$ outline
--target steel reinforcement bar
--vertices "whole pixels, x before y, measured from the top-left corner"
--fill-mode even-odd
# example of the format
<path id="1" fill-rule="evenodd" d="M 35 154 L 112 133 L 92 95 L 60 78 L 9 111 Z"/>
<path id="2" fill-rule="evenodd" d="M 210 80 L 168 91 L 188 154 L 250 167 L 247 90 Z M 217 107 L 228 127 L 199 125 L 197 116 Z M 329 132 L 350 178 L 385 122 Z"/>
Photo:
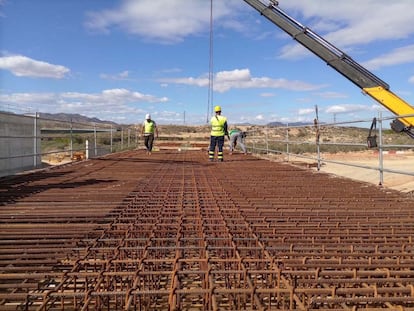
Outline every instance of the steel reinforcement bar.
<path id="1" fill-rule="evenodd" d="M 2 179 L 0 197 L 0 310 L 324 310 L 414 310 L 414 201 L 398 192 L 281 163 L 271 162 L 239 154 L 227 155 L 224 163 L 208 163 L 206 152 L 194 151 L 179 152 L 162 150 L 149 156 L 140 151 L 131 151 L 29 174 Z"/>

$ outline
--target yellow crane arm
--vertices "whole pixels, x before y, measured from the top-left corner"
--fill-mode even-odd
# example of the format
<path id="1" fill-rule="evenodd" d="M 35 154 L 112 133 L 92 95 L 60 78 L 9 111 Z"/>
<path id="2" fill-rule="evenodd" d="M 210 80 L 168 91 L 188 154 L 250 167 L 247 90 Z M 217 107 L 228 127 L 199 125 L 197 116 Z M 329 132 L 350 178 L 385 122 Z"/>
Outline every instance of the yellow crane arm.
<path id="1" fill-rule="evenodd" d="M 414 138 L 414 116 L 409 116 L 414 114 L 414 107 L 403 100 L 389 90 L 389 85 L 374 74 L 365 68 L 339 49 L 310 29 L 304 26 L 292 18 L 285 12 L 279 8 L 277 0 L 270 0 L 269 4 L 265 5 L 262 0 L 243 0 L 254 8 L 270 21 L 288 34 L 295 40 L 310 51 L 323 60 L 330 66 L 345 77 L 363 90 L 367 94 L 396 115 L 397 119 L 392 122 L 391 126 L 395 131 L 407 133 L 410 137 Z"/>
<path id="2" fill-rule="evenodd" d="M 409 104 L 405 101 L 389 90 L 386 89 L 381 86 L 376 87 L 364 88 L 363 91 L 396 115 L 399 116 L 403 116 L 398 118 L 399 121 L 403 123 L 405 127 L 410 127 L 414 126 L 414 116 L 405 116 L 408 115 L 414 114 L 414 108 Z"/>

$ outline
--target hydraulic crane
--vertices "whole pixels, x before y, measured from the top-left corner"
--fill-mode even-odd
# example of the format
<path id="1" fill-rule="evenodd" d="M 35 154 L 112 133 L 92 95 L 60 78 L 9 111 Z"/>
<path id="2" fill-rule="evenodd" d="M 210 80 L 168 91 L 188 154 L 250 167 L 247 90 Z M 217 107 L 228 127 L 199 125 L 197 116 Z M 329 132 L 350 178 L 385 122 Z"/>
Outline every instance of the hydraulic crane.
<path id="1" fill-rule="evenodd" d="M 261 0 L 243 0 L 269 20 L 288 34 L 295 40 L 320 58 L 342 75 L 362 89 L 364 93 L 368 95 L 396 115 L 397 117 L 391 124 L 391 128 L 397 132 L 404 132 L 414 139 L 414 116 L 409 116 L 414 114 L 414 108 L 409 104 L 391 91 L 389 85 L 365 68 L 339 49 L 310 29 L 302 25 L 279 8 L 278 0 L 271 0 L 267 6 Z"/>

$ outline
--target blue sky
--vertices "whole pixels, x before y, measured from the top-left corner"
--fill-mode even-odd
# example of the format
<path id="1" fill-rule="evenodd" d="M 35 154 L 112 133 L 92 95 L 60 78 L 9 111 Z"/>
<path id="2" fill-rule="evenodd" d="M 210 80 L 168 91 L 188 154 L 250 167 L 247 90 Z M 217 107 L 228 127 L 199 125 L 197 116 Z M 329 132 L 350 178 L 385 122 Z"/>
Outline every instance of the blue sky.
<path id="1" fill-rule="evenodd" d="M 220 105 L 230 124 L 246 122 L 260 124 L 276 121 L 285 122 L 310 121 L 315 118 L 315 106 L 318 106 L 320 121 L 327 122 L 371 118 L 377 116 L 379 110 L 386 116 L 391 114 L 371 98 L 362 94 L 361 90 L 318 58 L 300 46 L 281 30 L 242 0 L 213 0 L 213 45 L 210 47 L 210 0 L 74 0 L 68 1 L 46 0 L 0 0 L 0 109 L 20 113 L 44 112 L 55 113 L 61 112 L 74 113 L 122 123 L 140 123 L 148 112 L 160 124 L 204 124 L 210 116 L 209 105 Z M 414 0 L 351 0 L 343 1 L 321 0 L 280 0 L 279 5 L 282 10 L 332 43 L 389 84 L 392 91 L 409 103 L 414 104 Z M 213 49 L 212 67 L 214 91 L 209 99 L 210 48 Z"/>

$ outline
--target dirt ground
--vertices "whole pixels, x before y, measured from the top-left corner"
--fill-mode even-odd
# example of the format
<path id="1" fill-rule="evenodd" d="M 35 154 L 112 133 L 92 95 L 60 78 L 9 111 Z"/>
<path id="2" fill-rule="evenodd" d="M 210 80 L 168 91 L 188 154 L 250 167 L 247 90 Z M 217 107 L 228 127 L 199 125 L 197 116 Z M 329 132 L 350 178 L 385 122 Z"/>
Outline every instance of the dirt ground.
<path id="1" fill-rule="evenodd" d="M 377 170 L 371 169 L 367 169 L 358 167 L 346 166 L 334 163 L 328 163 L 321 168 L 322 171 L 346 177 L 379 185 L 381 185 L 381 176 L 378 169 L 380 164 L 378 152 L 369 152 L 352 154 L 352 156 L 348 155 L 328 156 L 327 160 L 336 158 L 350 164 L 358 165 L 377 168 Z M 383 168 L 387 170 L 393 170 L 408 173 L 414 175 L 414 153 L 410 152 L 396 153 L 383 154 Z M 384 172 L 382 178 L 382 186 L 404 192 L 414 192 L 414 176 L 400 174 L 389 172 Z"/>
<path id="2" fill-rule="evenodd" d="M 320 157 L 327 162 L 321 162 L 320 171 L 322 172 L 370 183 L 399 191 L 406 193 L 414 193 L 414 176 L 400 174 L 389 172 L 383 172 L 382 183 L 379 168 L 380 163 L 379 159 L 379 155 L 377 151 L 363 151 L 365 152 L 325 154 Z M 383 169 L 403 172 L 414 175 L 414 152 L 387 152 L 383 154 Z M 301 158 L 297 158 L 290 156 L 288 161 L 295 164 L 307 166 L 317 171 L 317 161 Z M 340 162 L 348 165 L 339 164 L 333 162 Z"/>

